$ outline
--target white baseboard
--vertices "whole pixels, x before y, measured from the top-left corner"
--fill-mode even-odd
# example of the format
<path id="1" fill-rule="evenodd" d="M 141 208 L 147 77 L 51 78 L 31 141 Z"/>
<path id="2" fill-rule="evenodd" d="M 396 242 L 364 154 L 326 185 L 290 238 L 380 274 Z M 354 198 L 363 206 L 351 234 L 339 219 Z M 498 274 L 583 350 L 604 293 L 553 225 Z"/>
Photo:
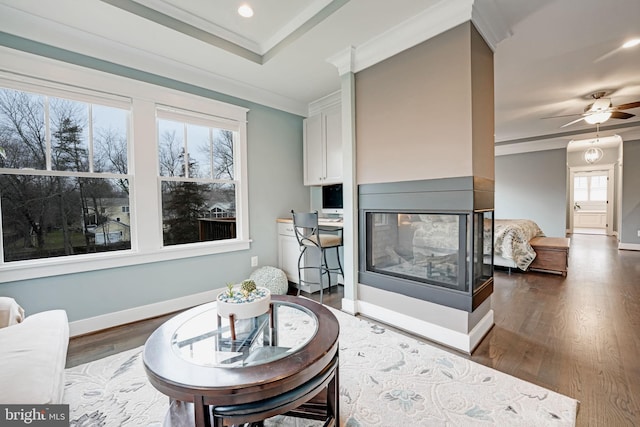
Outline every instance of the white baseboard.
<path id="1" fill-rule="evenodd" d="M 69 324 L 71 337 L 82 335 L 109 328 L 158 316 L 192 307 L 209 302 L 214 301 L 216 297 L 223 289 L 217 289 L 200 293 L 160 302 L 137 307 L 84 319 L 74 321 Z"/>
<path id="2" fill-rule="evenodd" d="M 494 323 L 494 315 L 493 310 L 489 310 L 477 325 L 467 334 L 456 331 L 400 313 L 375 305 L 362 301 L 358 301 L 359 313 L 406 331 L 461 351 L 465 353 L 470 354 L 489 331 Z"/>
<path id="3" fill-rule="evenodd" d="M 624 243 L 619 243 L 618 249 L 625 250 L 633 250 L 640 251 L 640 244 Z"/>

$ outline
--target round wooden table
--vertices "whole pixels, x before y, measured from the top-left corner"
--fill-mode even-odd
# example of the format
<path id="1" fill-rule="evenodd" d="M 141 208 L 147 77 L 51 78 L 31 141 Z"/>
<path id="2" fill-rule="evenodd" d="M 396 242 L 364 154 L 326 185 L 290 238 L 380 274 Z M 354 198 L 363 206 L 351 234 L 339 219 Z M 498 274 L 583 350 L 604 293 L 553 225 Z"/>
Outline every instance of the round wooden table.
<path id="1" fill-rule="evenodd" d="M 165 424 L 181 424 L 174 421 L 191 413 L 196 426 L 223 425 L 222 418 L 237 421 L 254 422 L 279 414 L 287 413 L 308 418 L 328 420 L 326 425 L 335 425 L 339 419 L 338 394 L 338 343 L 339 325 L 335 316 L 325 307 L 313 301 L 299 297 L 274 295 L 272 299 L 272 311 L 256 318 L 236 322 L 236 340 L 231 339 L 228 320 L 217 317 L 215 301 L 183 312 L 161 325 L 147 340 L 143 353 L 143 362 L 148 378 L 153 386 L 171 399 L 171 406 Z M 317 393 L 316 385 L 322 386 L 323 393 Z M 307 402 L 313 410 L 305 409 Z M 325 410 L 317 412 L 319 406 Z"/>

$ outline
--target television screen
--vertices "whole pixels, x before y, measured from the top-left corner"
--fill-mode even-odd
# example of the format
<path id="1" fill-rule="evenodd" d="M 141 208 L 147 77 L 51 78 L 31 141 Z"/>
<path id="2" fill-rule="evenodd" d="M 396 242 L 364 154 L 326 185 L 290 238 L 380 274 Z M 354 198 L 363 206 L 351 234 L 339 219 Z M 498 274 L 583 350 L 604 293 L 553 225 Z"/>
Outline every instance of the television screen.
<path id="1" fill-rule="evenodd" d="M 343 188 L 342 184 L 335 184 L 333 185 L 322 186 L 322 209 L 323 213 L 343 213 Z"/>

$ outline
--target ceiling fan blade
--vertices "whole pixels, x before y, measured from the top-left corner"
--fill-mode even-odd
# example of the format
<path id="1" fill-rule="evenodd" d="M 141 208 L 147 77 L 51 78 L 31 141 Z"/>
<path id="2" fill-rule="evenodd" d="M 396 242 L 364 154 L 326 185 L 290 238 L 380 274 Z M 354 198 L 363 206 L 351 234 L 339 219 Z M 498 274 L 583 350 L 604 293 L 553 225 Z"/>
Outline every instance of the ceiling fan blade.
<path id="1" fill-rule="evenodd" d="M 640 107 L 640 101 L 637 101 L 635 102 L 624 104 L 619 105 L 615 107 L 613 107 L 617 110 L 622 110 L 636 108 Z"/>
<path id="2" fill-rule="evenodd" d="M 567 117 L 584 116 L 585 116 L 585 114 L 577 113 L 575 114 L 571 114 L 561 115 L 551 116 L 541 117 L 541 119 L 550 119 Z"/>
<path id="3" fill-rule="evenodd" d="M 634 114 L 618 111 L 613 111 L 611 115 L 611 118 L 620 119 L 627 119 L 635 116 Z"/>
<path id="4" fill-rule="evenodd" d="M 574 120 L 561 126 L 561 128 L 563 128 L 576 123 L 584 119 L 584 117 L 581 117 L 581 118 Z"/>

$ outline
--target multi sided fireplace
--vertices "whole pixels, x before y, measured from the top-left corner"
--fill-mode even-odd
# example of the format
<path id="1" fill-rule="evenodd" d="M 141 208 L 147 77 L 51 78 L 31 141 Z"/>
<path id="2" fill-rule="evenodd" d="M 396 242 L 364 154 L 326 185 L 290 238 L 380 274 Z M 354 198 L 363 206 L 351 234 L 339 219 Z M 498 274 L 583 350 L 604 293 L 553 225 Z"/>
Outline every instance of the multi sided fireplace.
<path id="1" fill-rule="evenodd" d="M 471 312 L 483 302 L 493 291 L 493 181 L 471 177 L 460 177 L 443 179 L 359 185 L 360 258 L 359 263 L 359 283 L 461 310 Z"/>

